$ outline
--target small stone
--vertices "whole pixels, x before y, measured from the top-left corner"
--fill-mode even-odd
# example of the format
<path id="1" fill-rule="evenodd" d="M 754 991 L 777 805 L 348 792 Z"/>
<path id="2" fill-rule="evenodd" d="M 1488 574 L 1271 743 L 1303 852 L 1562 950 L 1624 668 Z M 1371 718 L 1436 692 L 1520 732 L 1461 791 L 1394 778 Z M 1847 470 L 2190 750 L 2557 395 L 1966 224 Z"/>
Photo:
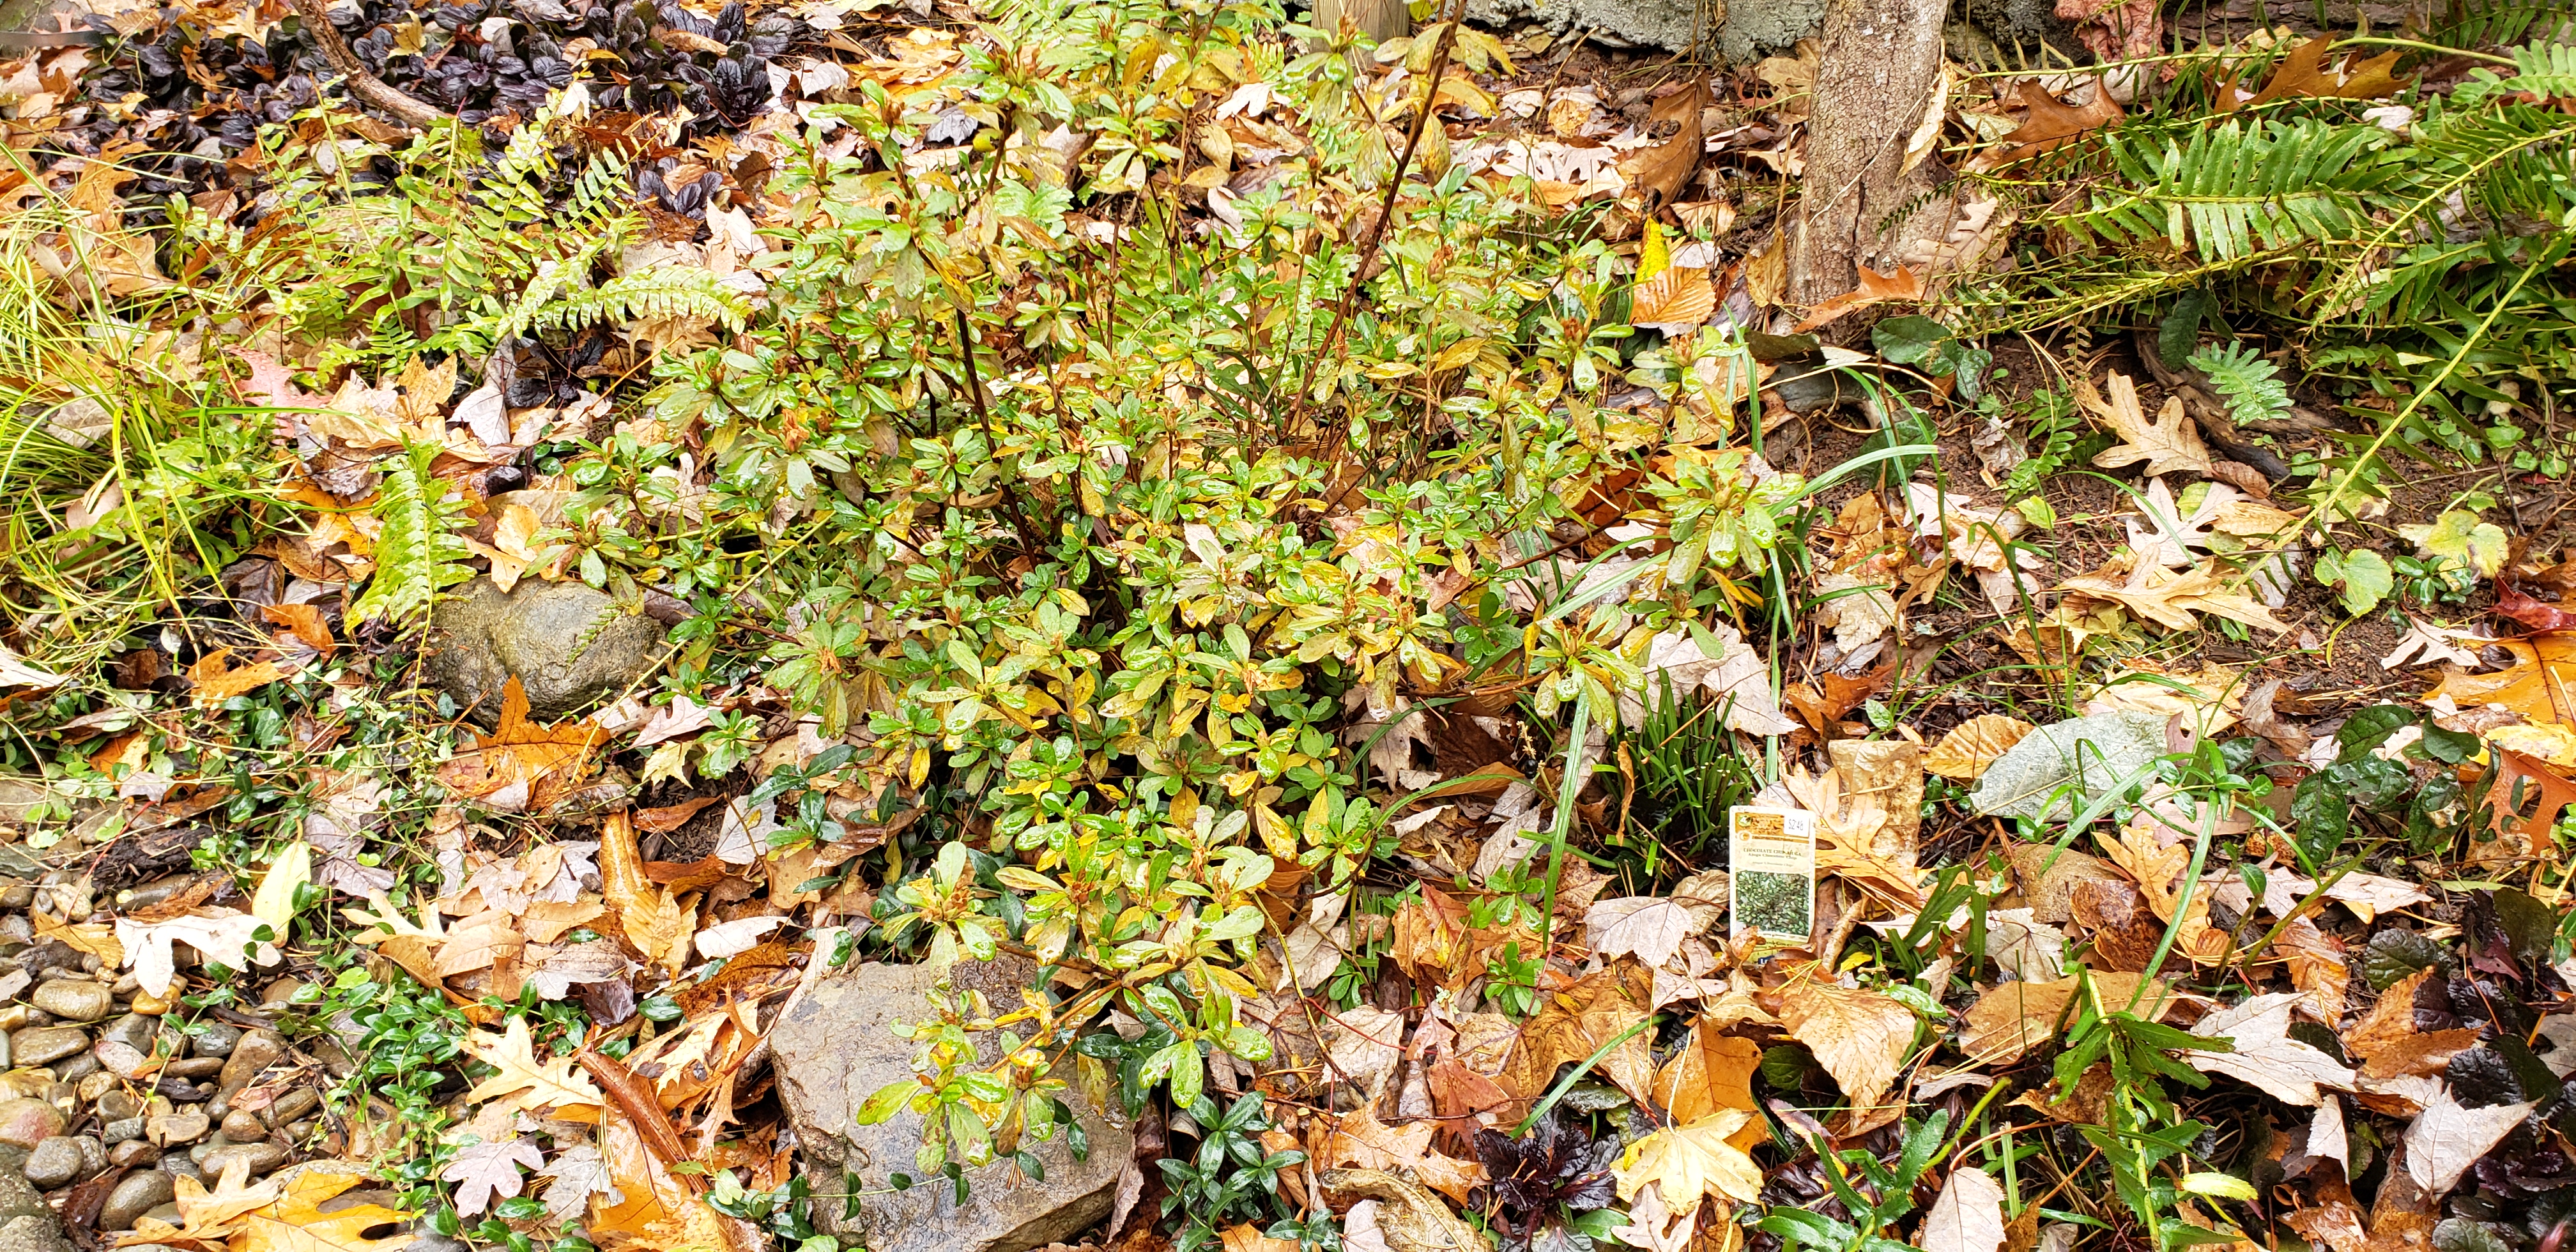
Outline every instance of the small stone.
<path id="1" fill-rule="evenodd" d="M 62 1134 L 65 1127 L 65 1115 L 52 1104 L 44 1101 L 20 1097 L 0 1101 L 0 1143 L 31 1149 L 39 1143 Z"/>
<path id="2" fill-rule="evenodd" d="M 95 1044 L 89 1054 L 94 1062 L 107 1072 L 126 1080 L 140 1080 L 155 1068 L 154 1059 L 124 1042 L 113 1039 L 102 1039 Z"/>
<path id="3" fill-rule="evenodd" d="M 281 1039 L 271 1030 L 255 1030 L 247 1033 L 238 1041 L 220 1072 L 220 1085 L 227 1089 L 238 1089 L 249 1085 L 270 1065 L 284 1056 L 286 1049 Z"/>
<path id="4" fill-rule="evenodd" d="M 319 1100 L 318 1094 L 310 1087 L 297 1087 L 278 1097 L 269 1110 L 271 1120 L 281 1123 L 302 1120 L 304 1116 L 318 1106 Z"/>
<path id="5" fill-rule="evenodd" d="M 100 1039 L 118 1042 L 147 1055 L 157 1052 L 164 1033 L 163 1024 L 153 1015 L 133 1013 L 117 1018 L 100 1029 Z"/>
<path id="6" fill-rule="evenodd" d="M 251 1142 L 265 1139 L 268 1133 L 266 1125 L 258 1115 L 244 1110 L 233 1110 L 225 1115 L 220 1124 L 221 1133 L 236 1142 Z"/>
<path id="7" fill-rule="evenodd" d="M 119 893 L 116 901 L 120 911 L 129 913 L 159 904 L 197 884 L 198 878 L 193 874 L 177 874 L 163 877 Z"/>
<path id="8" fill-rule="evenodd" d="M 134 1014 L 156 1016 L 168 1013 L 175 1005 L 175 1001 L 138 990 L 134 995 L 128 1007 Z"/>
<path id="9" fill-rule="evenodd" d="M 112 1090 L 97 1097 L 99 1114 L 103 1120 L 114 1121 L 139 1116 L 143 1111 L 143 1101 L 122 1090 Z"/>
<path id="10" fill-rule="evenodd" d="M 13 1063 L 20 1066 L 46 1065 L 85 1050 L 89 1045 L 88 1036 L 80 1028 L 37 1026 L 20 1030 L 11 1036 L 11 1050 Z"/>
<path id="11" fill-rule="evenodd" d="M 207 1178 L 202 1170 L 183 1153 L 163 1155 L 159 1168 L 176 1176 L 195 1178 L 203 1181 Z"/>
<path id="12" fill-rule="evenodd" d="M 69 1141 L 73 1143 L 82 1156 L 84 1177 L 95 1174 L 107 1167 L 107 1156 L 105 1146 L 95 1135 L 84 1134 L 70 1137 Z"/>
<path id="13" fill-rule="evenodd" d="M 147 1123 L 147 1134 L 156 1145 L 167 1147 L 193 1143 L 205 1137 L 211 1128 L 211 1121 L 203 1110 L 193 1108 L 183 1111 L 175 1111 L 151 1117 Z"/>
<path id="14" fill-rule="evenodd" d="M 213 1136 L 188 1148 L 186 1154 L 188 1159 L 201 1165 L 214 1153 L 226 1147 L 232 1146 L 232 1142 L 218 1130 Z"/>
<path id="15" fill-rule="evenodd" d="M 66 1021 L 79 1022 L 95 1021 L 105 1016 L 113 1006 L 113 998 L 108 986 L 94 981 L 56 978 L 39 985 L 29 1000 L 34 1006 Z"/>
<path id="16" fill-rule="evenodd" d="M 82 1105 L 95 1105 L 99 1098 L 108 1092 L 118 1088 L 120 1082 L 115 1076 L 101 1072 L 86 1076 L 76 1084 L 76 1096 Z"/>
<path id="17" fill-rule="evenodd" d="M 59 1082 L 76 1083 L 100 1072 L 102 1066 L 96 1056 L 89 1052 L 80 1052 L 57 1063 L 51 1067 Z"/>
<path id="18" fill-rule="evenodd" d="M 290 1153 L 284 1148 L 268 1141 L 229 1145 L 209 1155 L 199 1163 L 207 1175 L 219 1177 L 236 1161 L 249 1161 L 249 1173 L 254 1175 L 267 1173 L 285 1164 Z"/>
<path id="19" fill-rule="evenodd" d="M 35 889 L 32 884 L 18 883 L 0 889 L 0 909 L 23 911 L 32 907 L 35 899 Z"/>
<path id="20" fill-rule="evenodd" d="M 129 1168 L 157 1160 L 161 1154 L 159 1149 L 140 1137 L 141 1131 L 138 1118 L 134 1137 L 130 1137 L 121 1142 L 116 1142 L 110 1150 L 108 1159 L 116 1166 Z"/>
<path id="21" fill-rule="evenodd" d="M 111 987 L 111 994 L 120 1000 L 131 997 L 140 987 L 139 978 L 131 972 L 121 975 Z"/>
<path id="22" fill-rule="evenodd" d="M 12 970 L 0 975 L 0 999 L 15 1000 L 22 996 L 33 983 L 32 977 L 23 970 Z"/>
<path id="23" fill-rule="evenodd" d="M 53 1190 L 70 1184 L 80 1176 L 84 1161 L 78 1146 L 70 1138 L 58 1136 L 41 1141 L 28 1154 L 22 1169 L 28 1181 L 41 1190 Z"/>
<path id="24" fill-rule="evenodd" d="M 14 1032 L 35 1024 L 36 1011 L 30 1006 L 18 1003 L 0 1005 L 0 1031 Z"/>
<path id="25" fill-rule="evenodd" d="M 274 980 L 267 985 L 262 994 L 261 1008 L 285 1006 L 295 1003 L 295 996 L 308 985 L 303 981 L 289 977 Z"/>
<path id="26" fill-rule="evenodd" d="M 112 1145 L 142 1139 L 147 1131 L 147 1120 L 139 1115 L 105 1122 L 101 1131 L 105 1142 Z"/>
<path id="27" fill-rule="evenodd" d="M 245 1033 L 241 1028 L 218 1023 L 202 1025 L 192 1037 L 191 1048 L 194 1055 L 201 1058 L 224 1058 L 230 1055 Z"/>
<path id="28" fill-rule="evenodd" d="M 299 1143 L 308 1143 L 318 1128 L 318 1121 L 314 1119 L 304 1119 L 288 1125 L 283 1130 L 289 1140 Z"/>
<path id="29" fill-rule="evenodd" d="M 224 1058 L 199 1057 L 171 1062 L 161 1071 L 166 1075 L 185 1079 L 195 1082 L 217 1077 L 226 1062 Z"/>

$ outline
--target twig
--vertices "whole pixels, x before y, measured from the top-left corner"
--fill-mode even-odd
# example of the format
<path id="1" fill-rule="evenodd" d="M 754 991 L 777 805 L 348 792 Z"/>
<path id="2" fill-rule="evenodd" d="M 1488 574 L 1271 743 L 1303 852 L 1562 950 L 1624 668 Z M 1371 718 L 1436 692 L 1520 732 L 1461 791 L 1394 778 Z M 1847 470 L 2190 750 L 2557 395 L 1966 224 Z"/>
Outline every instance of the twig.
<path id="1" fill-rule="evenodd" d="M 991 446 L 990 455 L 997 458 L 1001 455 L 1001 442 L 984 397 L 973 355 L 973 342 L 970 328 L 962 303 L 952 302 L 967 393 Z M 1014 527 L 1029 555 L 1034 559 L 1046 551 L 1046 545 L 1039 541 L 1020 506 L 1018 496 L 1008 478 L 1003 478 L 997 485 Z"/>
<path id="2" fill-rule="evenodd" d="M 351 94 L 410 125 L 426 129 L 451 119 L 446 113 L 384 82 L 363 64 L 330 21 L 325 0 L 291 0 L 307 33 L 314 39 L 332 65 L 344 75 Z"/>

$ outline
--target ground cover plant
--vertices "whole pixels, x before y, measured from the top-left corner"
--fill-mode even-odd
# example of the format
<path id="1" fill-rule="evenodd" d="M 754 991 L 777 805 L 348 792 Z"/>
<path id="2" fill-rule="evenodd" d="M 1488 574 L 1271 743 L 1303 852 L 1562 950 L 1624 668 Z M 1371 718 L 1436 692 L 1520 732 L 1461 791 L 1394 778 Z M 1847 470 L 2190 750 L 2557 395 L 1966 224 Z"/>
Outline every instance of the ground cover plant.
<path id="1" fill-rule="evenodd" d="M 2576 764 L 2565 503 L 2576 82 L 2564 10 L 2451 4 L 2390 28 L 2147 4 L 2061 14 L 2058 67 L 1932 49 L 1928 95 L 1855 163 L 1845 26 L 1748 62 L 1610 52 L 1567 31 L 1276 3 L 513 4 L 102 9 L 0 73 L 11 160 L 0 201 L 0 997 L 10 1018 L 0 1143 L 45 1241 L 179 1249 L 950 1247 L 1282 1252 L 2184 1249 L 2555 1252 L 2575 1211 L 2567 855 Z M 1740 806 L 1813 827 L 1813 875 L 1734 862 Z M 1838 253 L 1813 169 L 1864 169 L 1875 209 Z"/>

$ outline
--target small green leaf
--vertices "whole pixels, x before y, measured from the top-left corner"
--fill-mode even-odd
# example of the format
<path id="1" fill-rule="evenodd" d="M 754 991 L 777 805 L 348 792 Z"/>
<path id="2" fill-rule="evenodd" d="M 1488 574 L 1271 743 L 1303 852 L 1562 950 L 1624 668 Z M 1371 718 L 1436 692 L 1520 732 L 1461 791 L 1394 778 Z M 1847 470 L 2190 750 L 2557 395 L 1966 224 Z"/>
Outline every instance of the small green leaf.
<path id="1" fill-rule="evenodd" d="M 2377 552 L 2364 550 L 2347 553 L 2330 549 L 2320 555 L 2315 566 L 2316 576 L 2321 584 L 2340 589 L 2342 603 L 2349 613 L 2357 617 L 2371 613 L 2395 588 L 2394 572 L 2384 557 Z"/>
<path id="2" fill-rule="evenodd" d="M 2181 1189 L 2193 1194 L 2248 1201 L 2256 1199 L 2257 1193 L 2250 1183 L 2231 1175 L 2211 1172 L 2196 1172 L 2185 1175 L 2181 1181 Z"/>

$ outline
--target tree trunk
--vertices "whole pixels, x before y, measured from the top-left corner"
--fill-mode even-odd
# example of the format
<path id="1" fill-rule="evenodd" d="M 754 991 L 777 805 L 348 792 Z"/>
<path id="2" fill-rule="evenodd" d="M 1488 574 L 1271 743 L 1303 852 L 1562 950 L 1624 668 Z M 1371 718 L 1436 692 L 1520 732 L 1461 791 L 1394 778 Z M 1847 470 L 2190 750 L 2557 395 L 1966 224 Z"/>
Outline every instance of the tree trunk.
<path id="1" fill-rule="evenodd" d="M 1786 297 L 1802 308 L 1857 289 L 1856 264 L 1891 274 L 1909 245 L 1945 234 L 1952 221 L 1950 196 L 1924 197 L 1937 184 L 1935 160 L 1905 171 L 1907 139 L 1919 128 L 1940 89 L 1946 0 L 1833 0 L 1826 22 L 1814 98 L 1799 209 L 1788 244 Z M 1913 211 L 1889 220 L 1913 201 Z"/>
<path id="2" fill-rule="evenodd" d="M 1406 0 L 1320 0 L 1315 4 L 1316 26 L 1328 34 L 1335 32 L 1346 15 L 1358 30 L 1381 42 L 1411 32 L 1411 21 Z"/>

